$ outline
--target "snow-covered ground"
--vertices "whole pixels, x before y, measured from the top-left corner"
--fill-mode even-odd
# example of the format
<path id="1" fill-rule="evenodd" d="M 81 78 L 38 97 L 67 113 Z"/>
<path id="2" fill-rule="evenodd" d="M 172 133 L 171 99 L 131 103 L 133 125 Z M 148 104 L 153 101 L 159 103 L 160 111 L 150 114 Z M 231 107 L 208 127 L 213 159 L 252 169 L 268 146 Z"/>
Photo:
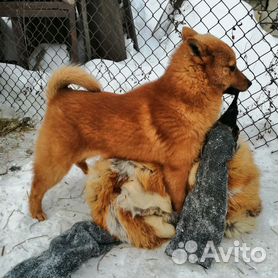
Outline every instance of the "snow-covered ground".
<path id="1" fill-rule="evenodd" d="M 30 217 L 28 210 L 28 197 L 31 181 L 32 156 L 30 151 L 33 147 L 35 136 L 35 130 L 22 134 L 14 133 L 7 136 L 1 143 L 2 169 L 9 169 L 13 166 L 20 166 L 21 170 L 13 171 L 9 170 L 5 175 L 0 176 L 0 277 L 14 265 L 32 256 L 39 254 L 47 248 L 51 239 L 72 226 L 76 222 L 81 220 L 90 219 L 89 209 L 84 201 L 83 193 L 85 178 L 79 169 L 74 167 L 61 183 L 48 192 L 44 199 L 43 206 L 49 218 L 43 222 L 38 222 Z M 238 240 L 242 243 L 246 243 L 249 248 L 262 247 L 266 252 L 266 260 L 261 263 L 245 263 L 242 258 L 237 263 L 232 256 L 228 263 L 215 263 L 210 270 L 205 271 L 200 267 L 188 263 L 180 265 L 175 264 L 172 259 L 164 254 L 164 246 L 156 250 L 151 251 L 133 248 L 125 244 L 116 247 L 102 258 L 92 258 L 71 276 L 75 278 L 96 277 L 186 277 L 208 277 L 222 277 L 227 274 L 231 277 L 277 277 L 278 273 L 277 259 L 278 255 L 278 191 L 277 187 L 278 173 L 278 153 L 271 154 L 273 144 L 270 148 L 264 147 L 255 151 L 255 157 L 262 173 L 262 185 L 261 194 L 263 202 L 263 210 L 258 220 L 258 226 L 254 233 L 243 236 Z M 222 246 L 226 249 L 234 245 L 234 240 L 223 239 Z"/>
<path id="2" fill-rule="evenodd" d="M 189 263 L 178 265 L 164 254 L 164 247 L 151 251 L 136 249 L 124 244 L 116 247 L 102 258 L 94 258 L 83 265 L 72 277 L 156 277 L 200 277 L 204 276 L 219 277 L 226 275 L 230 277 L 274 277 L 278 275 L 277 261 L 278 257 L 278 189 L 276 184 L 278 179 L 278 152 L 270 153 L 277 150 L 277 145 L 278 121 L 277 117 L 278 97 L 277 86 L 270 84 L 271 77 L 264 69 L 270 65 L 278 51 L 278 40 L 267 34 L 255 23 L 251 7 L 241 0 L 211 0 L 207 1 L 187 0 L 182 9 L 183 16 L 177 15 L 175 20 L 181 22 L 178 27 L 179 31 L 185 22 L 200 32 L 207 32 L 209 28 L 212 34 L 223 39 L 236 50 L 240 67 L 250 79 L 254 79 L 253 85 L 248 92 L 240 96 L 241 104 L 240 123 L 249 137 L 256 135 L 259 129 L 263 131 L 264 138 L 275 139 L 270 145 L 255 150 L 255 158 L 262 172 L 262 187 L 263 211 L 259 218 L 258 229 L 252 234 L 243 236 L 240 240 L 250 247 L 263 247 L 267 254 L 266 260 L 259 264 L 253 262 L 245 263 L 241 260 L 237 263 L 231 259 L 228 263 L 217 263 L 208 271 Z M 75 222 L 90 218 L 88 207 L 84 202 L 83 191 L 85 178 L 78 168 L 74 167 L 63 181 L 46 195 L 44 202 L 44 208 L 49 217 L 47 221 L 39 223 L 29 217 L 27 199 L 30 191 L 32 160 L 32 154 L 36 130 L 25 133 L 14 133 L 2 138 L 0 144 L 0 215 L 0 277 L 17 263 L 46 249 L 51 239 L 70 227 Z M 127 39 L 128 59 L 122 62 L 116 63 L 110 61 L 92 60 L 84 66 L 99 79 L 105 89 L 122 93 L 138 85 L 156 78 L 162 74 L 169 60 L 167 53 L 171 53 L 180 40 L 179 33 L 172 30 L 168 37 L 155 38 L 152 33 L 167 1 L 163 0 L 133 0 L 133 10 L 140 48 L 140 52 L 136 53 L 132 47 L 131 42 Z M 50 68 L 43 64 L 43 72 L 32 72 L 10 64 L 0 75 L 0 117 L 13 116 L 15 112 L 7 105 L 7 101 L 17 100 L 13 107 L 22 111 L 19 115 L 32 116 L 39 107 L 44 107 L 44 103 L 42 90 L 51 71 L 62 63 L 56 56 Z M 67 54 L 64 47 L 52 46 L 47 49 L 45 59 L 52 60 L 55 53 L 67 62 Z M 264 144 L 264 140 L 254 137 L 251 142 L 257 146 Z M 225 249 L 233 245 L 233 240 L 225 239 L 222 244 Z M 9 170 L 12 165 L 21 166 L 21 170 L 13 171 Z M 252 120 L 260 119 L 256 127 L 252 124 Z M 278 75 L 277 64 L 272 73 Z M 269 93 L 273 103 L 267 101 Z M 21 79 L 17 77 L 20 72 L 24 75 Z M 275 124 L 274 131 L 268 127 Z M 8 77 L 9 82 L 1 82 Z M 39 111 L 43 116 L 43 108 Z M 30 102 L 26 102 L 26 97 Z"/>

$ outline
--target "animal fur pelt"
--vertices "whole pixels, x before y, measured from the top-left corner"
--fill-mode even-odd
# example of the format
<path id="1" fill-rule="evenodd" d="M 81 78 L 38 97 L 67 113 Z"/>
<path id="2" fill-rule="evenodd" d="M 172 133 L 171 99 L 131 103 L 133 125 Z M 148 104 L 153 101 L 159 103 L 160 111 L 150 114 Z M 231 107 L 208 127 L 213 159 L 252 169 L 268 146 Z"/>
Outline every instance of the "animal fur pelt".
<path id="1" fill-rule="evenodd" d="M 61 235 L 56 237 L 51 241 L 48 249 L 36 257 L 32 257 L 20 263 L 7 273 L 3 278 L 63 278 L 70 277 L 70 274 L 80 267 L 82 263 L 93 257 L 97 257 L 109 251 L 114 246 L 119 243 L 108 233 L 104 231 L 98 226 L 96 224 L 89 221 L 83 221 L 75 224 L 68 230 Z"/>
<path id="2" fill-rule="evenodd" d="M 179 222 L 176 228 L 176 235 L 167 247 L 165 253 L 171 256 L 174 250 L 178 250 L 181 243 L 185 246 L 187 242 L 192 241 L 196 242 L 196 262 L 206 268 L 210 267 L 213 260 L 212 258 L 202 258 L 208 242 L 213 242 L 214 246 L 218 247 L 224 235 L 225 227 L 225 222 L 228 205 L 228 161 L 232 159 L 236 145 L 236 140 L 232 130 L 239 130 L 236 126 L 237 109 L 232 109 L 237 107 L 236 102 L 237 96 L 228 110 L 222 117 L 223 122 L 219 121 L 213 129 L 209 133 L 207 137 L 207 142 L 204 147 L 201 158 L 195 187 L 193 191 L 188 194 L 181 214 Z M 225 114 L 230 114 L 231 120 Z M 229 110 L 233 110 L 231 114 Z"/>
<path id="3" fill-rule="evenodd" d="M 166 240 L 175 236 L 175 224 L 177 220 L 177 214 L 173 211 L 163 178 L 163 173 L 159 165 L 142 163 L 133 161 L 114 159 L 100 159 L 89 171 L 86 189 L 87 202 L 91 210 L 92 219 L 99 225 L 120 240 L 138 247 L 151 249 L 159 246 Z M 192 220 L 191 228 L 198 227 L 195 232 L 198 236 L 201 232 L 198 222 L 201 226 L 202 221 L 218 226 L 218 236 L 222 238 L 224 231 L 227 237 L 236 237 L 243 233 L 252 231 L 255 226 L 255 216 L 261 211 L 261 203 L 259 195 L 259 172 L 247 143 L 240 143 L 234 155 L 231 153 L 237 141 L 238 135 L 238 129 L 236 125 L 236 117 L 237 113 L 236 96 L 232 104 L 212 131 L 208 135 L 208 142 L 200 161 L 196 162 L 191 169 L 188 182 L 189 192 L 194 190 L 196 182 L 196 174 L 199 168 L 199 176 L 197 184 L 198 190 L 190 195 L 196 197 L 196 192 L 200 193 L 195 201 L 197 208 L 188 210 L 188 206 L 191 201 L 186 198 L 185 206 L 192 216 L 183 218 Z M 211 213 L 206 204 L 207 199 L 211 201 L 208 205 L 218 206 L 213 219 Z M 202 187 L 199 182 L 203 180 L 207 184 Z M 178 224 L 183 227 L 188 223 Z M 195 210 L 200 213 L 195 214 Z M 228 214 L 227 209 L 228 202 Z"/>
<path id="4" fill-rule="evenodd" d="M 166 192 L 162 174 L 159 167 L 151 164 L 146 164 L 129 161 L 113 159 L 100 159 L 94 166 L 89 169 L 88 178 L 86 188 L 86 198 L 91 211 L 92 218 L 96 223 L 123 242 L 127 242 L 137 247 L 146 248 L 154 248 L 159 246 L 167 239 L 172 238 L 175 234 L 175 227 L 170 223 L 172 218 L 173 212 L 169 195 Z"/>
<path id="5" fill-rule="evenodd" d="M 208 134 L 206 143 L 203 150 L 200 161 L 199 170 L 197 174 L 196 184 L 194 190 L 188 194 L 180 218 L 179 222 L 176 228 L 176 235 L 171 241 L 165 250 L 166 254 L 171 256 L 174 250 L 178 250 L 181 243 L 184 247 L 188 241 L 195 241 L 197 249 L 194 252 L 197 263 L 206 268 L 210 267 L 213 261 L 212 257 L 204 257 L 209 242 L 213 243 L 215 247 L 219 246 L 224 235 L 225 229 L 225 223 L 228 206 L 228 162 L 232 159 L 236 146 L 238 135 L 238 129 L 236 122 L 238 113 L 237 104 L 237 99 L 238 95 L 236 91 L 234 99 L 228 110 L 222 116 L 215 126 Z"/>

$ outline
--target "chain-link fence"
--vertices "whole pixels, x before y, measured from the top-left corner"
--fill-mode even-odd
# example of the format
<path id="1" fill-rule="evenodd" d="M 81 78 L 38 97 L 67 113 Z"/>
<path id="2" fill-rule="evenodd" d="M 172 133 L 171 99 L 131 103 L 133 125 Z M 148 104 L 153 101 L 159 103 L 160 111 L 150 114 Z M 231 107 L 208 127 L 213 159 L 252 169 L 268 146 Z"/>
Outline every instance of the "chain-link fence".
<path id="1" fill-rule="evenodd" d="M 240 94 L 240 106 L 239 125 L 245 135 L 257 148 L 277 139 L 278 115 L 277 111 L 278 79 L 278 8 L 277 0 L 251 0 L 247 2 L 239 0 L 112 0 L 18 1 L 0 1 L 0 90 L 1 116 L 14 111 L 20 116 L 28 116 L 39 120 L 43 118 L 45 107 L 44 89 L 51 71 L 63 64 L 76 63 L 84 65 L 102 84 L 105 90 L 120 93 L 126 92 L 140 84 L 156 79 L 163 74 L 172 52 L 181 40 L 180 33 L 183 26 L 187 25 L 202 33 L 210 32 L 232 46 L 237 55 L 239 67 L 253 83 L 248 92 Z"/>

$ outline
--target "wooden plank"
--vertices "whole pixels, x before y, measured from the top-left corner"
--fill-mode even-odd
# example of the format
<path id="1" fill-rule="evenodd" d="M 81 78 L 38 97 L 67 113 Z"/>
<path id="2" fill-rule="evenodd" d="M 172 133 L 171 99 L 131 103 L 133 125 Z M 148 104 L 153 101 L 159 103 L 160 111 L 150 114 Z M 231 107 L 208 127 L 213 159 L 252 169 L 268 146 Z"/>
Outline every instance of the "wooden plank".
<path id="1" fill-rule="evenodd" d="M 19 64 L 27 68 L 28 68 L 28 59 L 27 46 L 24 41 L 25 35 L 22 30 L 20 22 L 24 18 L 30 17 L 36 18 L 40 17 L 53 18 L 68 18 L 70 22 L 70 26 L 71 52 L 71 58 L 74 63 L 78 63 L 78 56 L 77 45 L 78 47 L 75 15 L 75 5 L 71 5 L 67 3 L 59 2 L 2 2 L 0 5 L 0 17 L 12 17 L 13 27 L 16 33 L 17 43 L 17 49 Z"/>
<path id="2" fill-rule="evenodd" d="M 18 64 L 28 69 L 28 57 L 27 44 L 26 44 L 24 31 L 22 27 L 22 18 L 14 17 L 12 20 L 13 31 L 15 35 L 16 40 L 17 58 Z"/>
<path id="3" fill-rule="evenodd" d="M 70 28 L 71 46 L 71 59 L 73 63 L 78 63 L 79 59 L 78 58 L 78 45 L 77 36 L 76 25 L 75 14 L 75 10 L 73 9 L 71 9 L 69 13 L 69 18 L 68 16 L 70 23 Z"/>
<path id="4" fill-rule="evenodd" d="M 38 17 L 59 18 L 63 18 L 68 17 L 69 11 L 50 10 L 27 10 L 29 11 L 23 10 L 6 10 L 4 11 L 0 11 L 0 17 L 23 17 L 21 18 L 30 17 Z M 1 10 L 1 5 L 0 8 Z"/>
<path id="5" fill-rule="evenodd" d="M 126 27 L 128 34 L 128 35 L 133 41 L 134 45 L 134 49 L 137 51 L 139 51 L 139 47 L 136 34 L 133 18 L 130 2 L 130 0 L 123 0 L 123 4 L 124 14 L 125 17 L 124 22 L 125 22 L 127 26 Z"/>
<path id="6" fill-rule="evenodd" d="M 89 29 L 88 18 L 87 9 L 86 0 L 80 0 L 81 12 L 82 21 L 84 33 L 85 46 L 86 50 L 86 57 L 89 61 L 92 57 L 92 54 L 90 42 L 90 33 Z"/>
<path id="7" fill-rule="evenodd" d="M 93 1 L 87 0 L 87 9 L 88 15 L 91 19 L 89 23 L 90 37 L 90 42 L 93 55 L 94 58 L 102 58 L 111 60 L 116 61 L 121 61 L 126 59 L 126 52 L 124 36 L 122 21 L 121 17 L 120 8 L 118 1 L 112 0 L 95 0 Z"/>
<path id="8" fill-rule="evenodd" d="M 15 9 L 23 9 L 27 10 L 29 9 L 33 10 L 40 9 L 54 9 L 69 10 L 73 7 L 70 4 L 62 2 L 2 2 L 0 5 L 1 8 L 10 9 L 10 8 Z"/>
<path id="9" fill-rule="evenodd" d="M 68 12 L 73 8 L 72 6 L 66 3 L 54 2 L 3 2 L 5 3 L 0 3 L 0 16 L 3 17 L 19 17 L 17 16 L 24 17 L 38 17 L 42 16 L 49 17 L 66 17 L 68 16 Z"/>

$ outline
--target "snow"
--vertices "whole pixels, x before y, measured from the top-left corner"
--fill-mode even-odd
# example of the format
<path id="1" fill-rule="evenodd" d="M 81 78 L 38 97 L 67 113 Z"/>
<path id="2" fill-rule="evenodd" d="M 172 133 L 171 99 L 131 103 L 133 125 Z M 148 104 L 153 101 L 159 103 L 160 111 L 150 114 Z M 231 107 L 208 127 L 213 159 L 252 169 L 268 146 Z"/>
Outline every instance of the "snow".
<path id="1" fill-rule="evenodd" d="M 277 119 L 278 96 L 277 86 L 270 84 L 271 76 L 265 70 L 278 52 L 278 40 L 261 29 L 259 25 L 255 25 L 251 7 L 241 0 L 209 1 L 187 0 L 182 8 L 183 16 L 177 15 L 175 19 L 179 23 L 178 31 L 185 22 L 200 32 L 207 32 L 209 28 L 211 33 L 223 39 L 236 50 L 240 67 L 250 79 L 254 79 L 253 84 L 248 92 L 240 95 L 240 125 L 245 128 L 242 135 L 252 137 L 252 143 L 256 146 L 264 145 L 265 139 L 257 137 L 259 127 L 265 138 L 276 140 L 266 146 L 255 150 L 255 157 L 262 173 L 262 187 L 263 211 L 258 220 L 258 226 L 254 233 L 242 236 L 240 240 L 251 247 L 264 247 L 267 253 L 267 259 L 260 264 L 239 262 L 217 263 L 207 272 L 195 265 L 188 263 L 179 266 L 164 254 L 164 247 L 152 251 L 136 249 L 124 244 L 114 248 L 101 259 L 92 259 L 83 265 L 72 277 L 112 277 L 170 277 L 201 277 L 209 275 L 213 277 L 221 277 L 229 273 L 229 277 L 275 277 L 278 273 L 277 259 L 278 255 L 277 239 L 278 235 L 278 201 L 277 197 L 278 163 L 278 156 L 277 147 L 278 120 Z M 28 210 L 28 197 L 32 175 L 32 165 L 33 157 L 30 150 L 33 150 L 36 130 L 24 133 L 13 133 L 1 139 L 0 150 L 0 172 L 5 174 L 0 176 L 0 277 L 18 262 L 38 254 L 47 248 L 50 240 L 73 225 L 76 221 L 90 219 L 89 210 L 84 200 L 83 191 L 85 178 L 79 169 L 74 167 L 61 183 L 46 194 L 43 205 L 49 219 L 39 223 L 30 218 Z M 172 52 L 180 40 L 179 33 L 172 30 L 168 37 L 155 38 L 152 33 L 163 10 L 159 4 L 164 8 L 168 1 L 156 0 L 133 0 L 133 13 L 138 34 L 140 53 L 135 51 L 130 40 L 126 41 L 129 56 L 125 61 L 116 63 L 105 60 L 92 60 L 84 66 L 97 77 L 103 85 L 104 89 L 123 93 L 138 85 L 161 76 L 169 60 L 166 54 Z M 40 72 L 32 72 L 13 65 L 8 65 L 0 76 L 0 116 L 34 116 L 36 109 L 40 109 L 40 115 L 44 114 L 44 96 L 42 92 L 51 71 L 61 64 L 61 60 L 56 60 L 57 56 L 64 57 L 67 64 L 68 57 L 64 46 L 46 46 L 45 62 L 55 60 L 49 69 L 45 63 Z M 222 247 L 233 246 L 233 240 L 223 239 Z M 14 165 L 20 166 L 21 170 L 12 172 L 9 168 Z M 261 119 L 256 124 L 257 128 L 252 124 L 252 119 Z M 268 99 L 268 92 L 273 100 L 273 107 Z M 9 82 L 2 82 L 5 78 L 9 77 Z M 16 99 L 12 109 L 9 105 Z M 278 74 L 277 65 L 273 72 Z M 19 80 L 18 73 L 24 75 Z M 275 124 L 272 130 L 268 127 Z M 35 63 L 31 58 L 30 64 Z M 274 113 L 269 115 L 269 110 Z M 0 64 L 1 70 L 4 64 Z M 30 102 L 26 103 L 27 98 Z"/>
<path id="2" fill-rule="evenodd" d="M 12 165 L 20 166 L 21 170 L 13 172 L 9 170 L 7 174 L 0 176 L 0 255 L 4 247 L 4 254 L 0 258 L 0 277 L 6 273 L 11 267 L 25 259 L 39 254 L 48 247 L 50 240 L 72 226 L 77 221 L 90 219 L 89 209 L 85 203 L 83 193 L 85 178 L 81 171 L 75 166 L 59 185 L 50 190 L 44 198 L 43 207 L 49 218 L 43 222 L 38 222 L 30 217 L 28 210 L 28 196 L 31 182 L 33 157 L 30 153 L 30 149 L 33 149 L 36 131 L 31 131 L 23 134 L 14 133 L 7 136 L 1 146 L 5 151 L 1 161 L 8 170 Z M 267 259 L 263 262 L 258 264 L 253 262 L 246 264 L 241 260 L 237 263 L 231 258 L 228 263 L 215 263 L 207 273 L 200 267 L 189 263 L 177 266 L 164 252 L 165 246 L 155 250 L 146 250 L 133 248 L 124 243 L 114 248 L 102 259 L 98 258 L 91 259 L 72 275 L 73 278 L 84 277 L 111 277 L 171 277 L 188 277 L 204 277 L 209 273 L 210 277 L 221 277 L 228 272 L 230 277 L 276 277 L 278 273 L 277 265 L 278 249 L 277 243 L 278 235 L 278 211 L 277 184 L 278 174 L 277 170 L 278 162 L 278 152 L 270 154 L 274 147 L 273 143 L 270 147 L 262 147 L 255 151 L 255 157 L 262 173 L 262 190 L 263 210 L 258 219 L 258 228 L 251 234 L 242 236 L 239 240 L 246 243 L 250 247 L 263 247 L 267 253 Z M 234 244 L 232 240 L 224 239 L 221 245 L 226 249 Z"/>

